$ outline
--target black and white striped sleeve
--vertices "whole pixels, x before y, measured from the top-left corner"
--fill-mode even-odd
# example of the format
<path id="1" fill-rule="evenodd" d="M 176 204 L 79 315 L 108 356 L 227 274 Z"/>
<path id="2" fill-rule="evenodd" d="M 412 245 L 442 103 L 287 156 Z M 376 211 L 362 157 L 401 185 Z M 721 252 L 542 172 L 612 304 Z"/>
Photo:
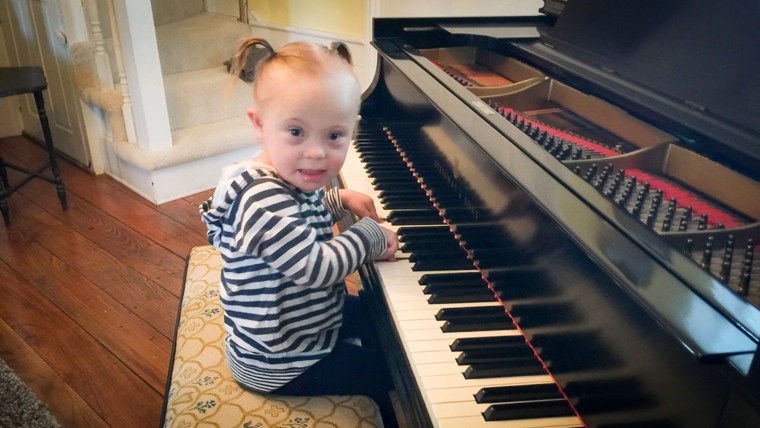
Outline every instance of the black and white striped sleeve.
<path id="1" fill-rule="evenodd" d="M 280 184 L 266 179 L 253 184 L 240 198 L 236 213 L 230 213 L 234 220 L 232 229 L 234 243 L 237 250 L 262 260 L 298 284 L 317 287 L 333 284 L 357 269 L 362 264 L 382 254 L 386 247 L 385 237 L 379 226 L 369 218 L 361 220 L 338 236 L 326 241 L 319 241 L 317 231 L 300 216 L 298 204 L 290 192 Z"/>
<path id="2" fill-rule="evenodd" d="M 334 220 L 337 221 L 341 219 L 350 212 L 344 208 L 340 199 L 339 189 L 335 188 L 329 188 L 326 193 L 323 201 L 326 207 L 331 214 Z"/>

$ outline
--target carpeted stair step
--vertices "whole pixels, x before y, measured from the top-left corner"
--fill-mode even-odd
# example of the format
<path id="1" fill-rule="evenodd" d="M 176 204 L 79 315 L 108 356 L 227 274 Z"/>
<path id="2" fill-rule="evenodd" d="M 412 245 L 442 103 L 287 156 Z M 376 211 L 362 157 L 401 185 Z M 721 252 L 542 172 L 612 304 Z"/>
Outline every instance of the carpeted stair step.
<path id="1" fill-rule="evenodd" d="M 123 159 L 132 164 L 149 171 L 170 167 L 202 159 L 210 158 L 239 149 L 246 148 L 256 149 L 259 145 L 253 133 L 252 125 L 246 116 L 242 115 L 237 117 L 216 122 L 185 128 L 172 133 L 173 144 L 171 148 L 166 150 L 145 150 L 134 144 L 126 142 L 115 144 L 116 153 Z"/>
<path id="2" fill-rule="evenodd" d="M 227 73 L 223 66 L 216 67 L 163 76 L 170 124 L 173 131 L 197 125 L 224 120 L 244 114 L 246 109 L 252 105 L 252 86 Z"/>
<path id="3" fill-rule="evenodd" d="M 151 3 L 154 22 L 155 25 L 162 25 L 188 18 L 205 12 L 204 5 L 204 0 L 152 0 Z"/>
<path id="4" fill-rule="evenodd" d="M 243 37 L 250 35 L 250 28 L 233 17 L 206 12 L 189 18 L 156 27 L 156 34 L 162 71 L 164 75 L 218 66 L 231 57 Z"/>

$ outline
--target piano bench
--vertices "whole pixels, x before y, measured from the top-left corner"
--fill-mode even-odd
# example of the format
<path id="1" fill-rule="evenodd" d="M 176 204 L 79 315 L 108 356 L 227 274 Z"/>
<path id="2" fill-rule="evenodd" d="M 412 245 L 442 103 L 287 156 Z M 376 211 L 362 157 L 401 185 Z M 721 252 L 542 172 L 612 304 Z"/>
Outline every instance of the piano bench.
<path id="1" fill-rule="evenodd" d="M 177 321 L 161 420 L 164 427 L 212 426 L 219 427 L 247 427 L 251 428 L 286 427 L 312 428 L 327 427 L 357 427 L 366 428 L 383 426 L 378 407 L 370 398 L 360 395 L 292 397 L 258 394 L 241 388 L 234 380 L 228 368 L 224 347 L 225 334 L 222 310 L 219 300 L 219 286 L 221 259 L 219 252 L 211 246 L 194 247 L 188 258 Z"/>

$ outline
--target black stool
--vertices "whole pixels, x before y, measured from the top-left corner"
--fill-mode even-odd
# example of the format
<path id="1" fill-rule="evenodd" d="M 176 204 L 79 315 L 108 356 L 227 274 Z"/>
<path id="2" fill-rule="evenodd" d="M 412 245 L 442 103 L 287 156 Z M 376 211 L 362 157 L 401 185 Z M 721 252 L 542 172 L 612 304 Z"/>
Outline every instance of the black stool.
<path id="1" fill-rule="evenodd" d="M 14 192 L 34 178 L 39 178 L 56 185 L 57 193 L 64 211 L 68 209 L 64 186 L 60 174 L 44 104 L 43 91 L 48 87 L 43 71 L 40 67 L 0 67 L 0 97 L 4 97 L 29 93 L 33 93 L 49 158 L 48 162 L 35 170 L 30 170 L 24 167 L 5 162 L 0 155 L 0 211 L 6 226 L 10 224 L 10 219 L 7 198 Z M 28 174 L 21 180 L 12 186 L 9 185 L 6 167 Z M 41 175 L 47 168 L 51 169 L 53 178 Z"/>

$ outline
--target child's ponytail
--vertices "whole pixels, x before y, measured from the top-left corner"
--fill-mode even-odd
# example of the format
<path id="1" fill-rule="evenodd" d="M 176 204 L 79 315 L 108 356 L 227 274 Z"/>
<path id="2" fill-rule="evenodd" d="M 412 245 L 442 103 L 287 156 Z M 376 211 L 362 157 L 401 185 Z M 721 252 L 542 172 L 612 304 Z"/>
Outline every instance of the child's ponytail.
<path id="1" fill-rule="evenodd" d="M 237 51 L 231 59 L 225 62 L 227 69 L 230 74 L 236 75 L 242 80 L 249 83 L 254 81 L 255 76 L 259 63 L 267 60 L 276 55 L 276 51 L 272 47 L 269 42 L 263 39 L 253 37 L 249 37 L 242 40 L 241 44 Z"/>

